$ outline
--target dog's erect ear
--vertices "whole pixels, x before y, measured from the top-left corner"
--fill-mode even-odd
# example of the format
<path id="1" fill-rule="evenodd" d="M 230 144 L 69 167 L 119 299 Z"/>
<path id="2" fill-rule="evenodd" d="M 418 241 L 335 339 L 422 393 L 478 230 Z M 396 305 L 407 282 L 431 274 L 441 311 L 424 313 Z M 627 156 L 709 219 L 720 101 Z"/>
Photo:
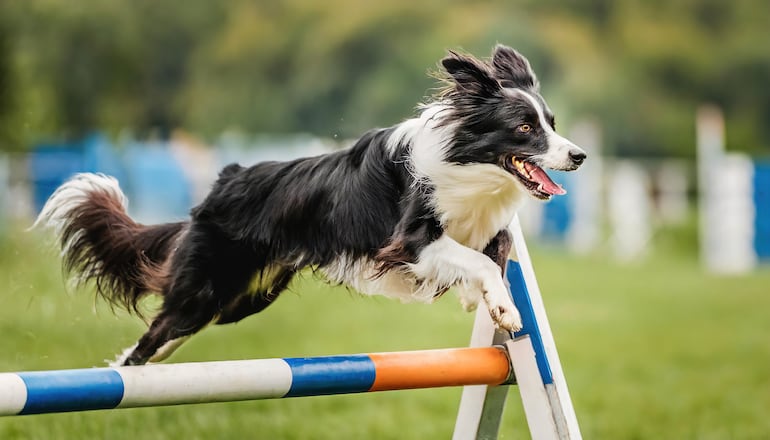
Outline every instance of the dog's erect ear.
<path id="1" fill-rule="evenodd" d="M 495 76 L 500 82 L 503 87 L 520 88 L 532 88 L 536 90 L 539 88 L 539 83 L 527 59 L 515 50 L 509 47 L 498 44 L 494 50 L 492 64 Z"/>
<path id="2" fill-rule="evenodd" d="M 483 62 L 476 59 L 471 56 L 467 56 L 450 50 L 448 56 L 442 59 L 441 63 L 446 71 L 451 77 L 457 86 L 458 90 L 463 91 L 482 96 L 491 96 L 500 91 L 500 84 L 494 77 L 488 66 Z"/>

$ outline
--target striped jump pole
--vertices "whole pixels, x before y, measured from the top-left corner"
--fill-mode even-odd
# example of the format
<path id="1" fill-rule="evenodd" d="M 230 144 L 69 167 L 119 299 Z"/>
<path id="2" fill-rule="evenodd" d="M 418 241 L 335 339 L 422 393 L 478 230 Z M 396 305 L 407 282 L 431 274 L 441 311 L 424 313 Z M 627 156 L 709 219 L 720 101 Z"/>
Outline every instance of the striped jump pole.
<path id="1" fill-rule="evenodd" d="M 499 385 L 512 381 L 512 368 L 506 349 L 496 346 L 490 347 L 429 350 L 335 356 L 206 362 L 119 367 L 8 373 L 0 373 L 0 415 L 5 416 L 198 403 L 265 399 L 468 385 Z"/>

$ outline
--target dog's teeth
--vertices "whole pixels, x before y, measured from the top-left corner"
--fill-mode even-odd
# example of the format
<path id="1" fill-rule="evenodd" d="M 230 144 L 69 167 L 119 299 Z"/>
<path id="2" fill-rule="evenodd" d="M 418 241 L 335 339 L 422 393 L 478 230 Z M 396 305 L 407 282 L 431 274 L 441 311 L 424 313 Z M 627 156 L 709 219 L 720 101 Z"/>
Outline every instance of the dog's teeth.
<path id="1" fill-rule="evenodd" d="M 524 163 L 520 161 L 517 161 L 516 166 L 520 173 L 521 173 L 528 178 L 530 178 L 530 176 L 528 172 L 524 166 Z"/>
<path id="2" fill-rule="evenodd" d="M 511 162 L 518 172 L 525 176 L 526 178 L 531 179 L 529 172 L 525 169 L 524 162 L 519 160 L 515 157 L 511 157 Z"/>

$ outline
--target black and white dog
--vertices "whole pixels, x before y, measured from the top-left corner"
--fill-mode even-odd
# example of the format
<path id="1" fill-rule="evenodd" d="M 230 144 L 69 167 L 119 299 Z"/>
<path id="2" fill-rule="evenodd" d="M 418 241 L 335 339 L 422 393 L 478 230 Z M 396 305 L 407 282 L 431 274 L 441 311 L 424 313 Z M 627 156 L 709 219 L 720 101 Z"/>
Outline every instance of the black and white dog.
<path id="1" fill-rule="evenodd" d="M 419 116 L 392 127 L 368 131 L 350 149 L 287 162 L 263 162 L 247 168 L 233 163 L 222 170 L 208 197 L 191 211 L 190 221 L 155 225 L 136 224 L 126 213 L 126 199 L 115 179 L 99 174 L 79 174 L 61 186 L 46 203 L 35 224 L 53 225 L 61 241 L 64 269 L 75 272 L 78 282 L 94 281 L 99 295 L 134 312 L 141 297 L 152 292 L 162 294 L 163 304 L 146 333 L 117 359 L 116 364 L 133 365 L 165 359 L 180 343 L 210 323 L 232 323 L 266 308 L 277 298 L 298 271 L 310 266 L 333 282 L 345 284 L 362 293 L 386 295 L 404 301 L 432 302 L 451 287 L 457 287 L 462 305 L 471 311 L 482 299 L 497 327 L 513 331 L 521 329 L 521 319 L 500 276 L 512 243 L 507 227 L 526 195 L 542 200 L 565 192 L 542 169 L 576 170 L 586 157 L 585 152 L 555 132 L 554 116 L 539 93 L 539 84 L 527 60 L 515 50 L 499 45 L 489 60 L 450 51 L 442 61 L 445 86 L 431 102 L 420 107 Z"/>

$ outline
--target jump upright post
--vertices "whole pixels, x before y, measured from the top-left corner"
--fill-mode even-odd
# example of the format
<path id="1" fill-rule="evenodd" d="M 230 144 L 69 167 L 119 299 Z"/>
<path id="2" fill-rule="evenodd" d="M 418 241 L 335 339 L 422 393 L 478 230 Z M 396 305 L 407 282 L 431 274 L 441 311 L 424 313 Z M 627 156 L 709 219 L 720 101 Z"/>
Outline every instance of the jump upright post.
<path id="1" fill-rule="evenodd" d="M 532 439 L 580 439 L 581 435 L 517 217 L 510 227 L 514 237 L 514 247 L 506 274 L 514 300 L 522 315 L 524 329 L 513 335 L 496 331 L 486 310 L 477 312 L 470 348 L 317 357 L 208 362 L 10 373 L 0 373 L 0 416 L 214 402 L 249 400 L 452 386 L 464 386 L 453 439 L 496 439 L 509 384 L 518 384 Z"/>
<path id="2" fill-rule="evenodd" d="M 483 310 L 477 310 L 470 346 L 481 347 L 504 343 L 508 350 L 532 439 L 549 439 L 570 440 L 583 439 L 579 427 L 533 268 L 517 215 L 509 227 L 513 237 L 513 245 L 506 272 L 506 279 L 514 301 L 522 316 L 523 329 L 513 335 L 496 331 L 489 315 Z M 497 438 L 508 387 L 503 386 L 471 385 L 464 387 L 454 433 L 453 440 Z"/>

